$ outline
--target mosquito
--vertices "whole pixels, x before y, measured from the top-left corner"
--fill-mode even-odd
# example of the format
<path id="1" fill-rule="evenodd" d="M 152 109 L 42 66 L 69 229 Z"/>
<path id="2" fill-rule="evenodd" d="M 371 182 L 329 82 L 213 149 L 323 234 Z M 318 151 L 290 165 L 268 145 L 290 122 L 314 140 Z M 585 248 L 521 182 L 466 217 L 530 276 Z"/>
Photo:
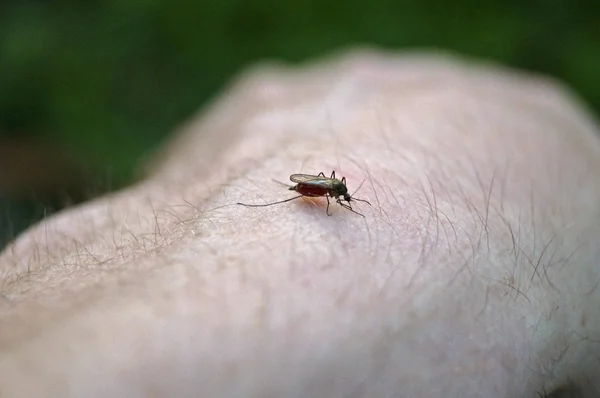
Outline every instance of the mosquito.
<path id="1" fill-rule="evenodd" d="M 372 205 L 366 200 L 356 198 L 349 194 L 346 184 L 346 178 L 344 177 L 340 180 L 336 178 L 334 170 L 328 179 L 322 171 L 318 175 L 300 174 L 292 174 L 289 179 L 297 185 L 289 187 L 289 190 L 295 191 L 301 195 L 284 200 L 266 204 L 255 205 L 253 204 L 236 203 L 248 207 L 264 207 L 287 202 L 303 197 L 320 197 L 324 196 L 327 200 L 327 205 L 326 212 L 328 216 L 332 216 L 329 211 L 330 203 L 330 197 L 335 199 L 338 204 L 347 209 L 359 215 L 364 217 L 364 215 L 354 210 L 349 202 L 354 201 L 360 201 Z M 342 200 L 346 201 L 348 203 L 342 203 Z M 362 182 L 357 190 L 362 186 Z"/>

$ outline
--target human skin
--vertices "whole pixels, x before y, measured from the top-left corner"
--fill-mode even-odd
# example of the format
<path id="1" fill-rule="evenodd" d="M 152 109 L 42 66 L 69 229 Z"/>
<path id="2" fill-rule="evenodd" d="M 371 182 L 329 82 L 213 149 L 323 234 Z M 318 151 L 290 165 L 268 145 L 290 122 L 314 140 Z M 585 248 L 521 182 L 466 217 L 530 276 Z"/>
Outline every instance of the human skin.
<path id="1" fill-rule="evenodd" d="M 24 233 L 0 255 L 0 397 L 200 396 L 217 397 L 536 397 L 573 384 L 584 397 L 600 392 L 600 277 L 599 256 L 600 148 L 595 124 L 563 87 L 547 79 L 433 55 L 397 55 L 358 50 L 295 69 L 266 65 L 247 72 L 153 157 L 146 178 L 135 186 L 53 216 Z M 302 199 L 269 207 L 247 208 L 235 202 L 258 204 L 285 199 L 294 195 L 271 179 L 285 182 L 292 173 L 331 173 L 346 177 L 350 193 L 365 181 L 355 196 L 372 202 L 353 204 L 364 218 L 332 203 L 328 217 L 325 198 Z"/>

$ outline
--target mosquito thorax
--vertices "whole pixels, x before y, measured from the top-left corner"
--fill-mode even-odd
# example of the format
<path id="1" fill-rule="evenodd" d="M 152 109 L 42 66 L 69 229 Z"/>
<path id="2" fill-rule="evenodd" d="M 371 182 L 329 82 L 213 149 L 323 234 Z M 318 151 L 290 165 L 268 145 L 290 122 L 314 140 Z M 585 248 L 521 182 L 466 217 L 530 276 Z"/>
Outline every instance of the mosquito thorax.
<path id="1" fill-rule="evenodd" d="M 337 181 L 333 186 L 333 191 L 335 192 L 336 196 L 344 196 L 348 193 L 346 185 L 341 182 Z"/>

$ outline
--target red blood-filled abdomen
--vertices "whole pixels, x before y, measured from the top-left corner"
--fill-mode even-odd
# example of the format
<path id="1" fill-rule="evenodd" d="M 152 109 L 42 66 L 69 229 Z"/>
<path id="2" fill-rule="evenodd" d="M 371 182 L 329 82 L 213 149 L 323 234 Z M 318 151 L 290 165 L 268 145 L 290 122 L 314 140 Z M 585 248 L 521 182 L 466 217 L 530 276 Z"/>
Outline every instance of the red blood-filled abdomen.
<path id="1" fill-rule="evenodd" d="M 295 191 L 302 195 L 313 197 L 317 197 L 322 196 L 329 193 L 330 189 L 313 185 L 297 184 L 294 188 Z"/>

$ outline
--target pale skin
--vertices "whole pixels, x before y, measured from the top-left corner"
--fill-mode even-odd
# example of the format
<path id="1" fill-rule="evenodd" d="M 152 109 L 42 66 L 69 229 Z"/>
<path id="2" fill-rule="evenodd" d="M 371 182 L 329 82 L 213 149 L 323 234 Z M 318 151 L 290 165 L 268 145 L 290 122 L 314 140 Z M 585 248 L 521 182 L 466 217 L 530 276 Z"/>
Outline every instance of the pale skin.
<path id="1" fill-rule="evenodd" d="M 177 132 L 176 138 L 153 157 L 147 178 L 131 188 L 62 213 L 28 230 L 0 255 L 0 397 L 196 396 L 232 397 L 537 397 L 567 385 L 576 385 L 585 397 L 600 392 L 600 269 L 598 262 L 600 235 L 600 145 L 595 124 L 564 89 L 547 80 L 444 58 L 356 52 L 295 69 L 261 67 L 245 74 L 206 111 Z M 271 179 L 285 182 L 292 173 L 329 174 L 346 177 L 350 194 L 365 180 L 357 195 L 373 205 L 352 204 L 365 218 L 332 203 L 328 217 L 325 198 L 301 199 L 271 207 L 251 208 L 234 205 L 238 202 L 261 204 L 281 200 L 294 194 Z"/>

